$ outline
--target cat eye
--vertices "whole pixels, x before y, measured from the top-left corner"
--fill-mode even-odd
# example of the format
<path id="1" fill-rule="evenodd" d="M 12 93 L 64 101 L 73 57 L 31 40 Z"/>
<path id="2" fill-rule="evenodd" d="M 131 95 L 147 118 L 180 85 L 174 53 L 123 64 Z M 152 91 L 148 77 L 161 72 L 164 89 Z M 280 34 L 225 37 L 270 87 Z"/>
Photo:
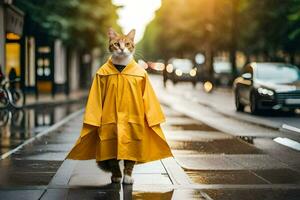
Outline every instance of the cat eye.
<path id="1" fill-rule="evenodd" d="M 119 46 L 119 43 L 115 42 L 116 43 L 112 43 L 114 44 L 112 45 Z"/>
<path id="2" fill-rule="evenodd" d="M 127 42 L 125 45 L 128 46 L 130 46 L 130 43 Z"/>

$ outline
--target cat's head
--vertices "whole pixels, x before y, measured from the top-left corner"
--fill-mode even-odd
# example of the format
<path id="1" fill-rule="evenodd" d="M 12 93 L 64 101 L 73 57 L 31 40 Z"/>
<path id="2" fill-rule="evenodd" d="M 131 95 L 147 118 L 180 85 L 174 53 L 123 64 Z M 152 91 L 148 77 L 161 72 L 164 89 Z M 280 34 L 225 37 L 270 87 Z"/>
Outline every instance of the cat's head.
<path id="1" fill-rule="evenodd" d="M 120 57 L 127 57 L 133 55 L 135 48 L 134 40 L 135 34 L 135 30 L 133 29 L 126 35 L 120 34 L 111 28 L 110 27 L 108 31 L 109 43 L 109 50 L 112 54 L 113 56 Z"/>

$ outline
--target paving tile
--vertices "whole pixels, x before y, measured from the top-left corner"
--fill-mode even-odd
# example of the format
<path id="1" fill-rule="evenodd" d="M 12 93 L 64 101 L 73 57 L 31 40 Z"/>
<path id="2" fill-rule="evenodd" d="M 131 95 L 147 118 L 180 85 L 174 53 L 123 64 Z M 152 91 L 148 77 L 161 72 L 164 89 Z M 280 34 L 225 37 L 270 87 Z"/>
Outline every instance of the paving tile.
<path id="1" fill-rule="evenodd" d="M 300 184 L 300 173 L 296 171 L 289 169 L 269 169 L 265 170 L 254 170 L 253 172 L 259 176 L 267 180 L 273 184 Z"/>
<path id="2" fill-rule="evenodd" d="M 45 193 L 43 195 L 41 199 L 42 200 L 66 200 L 68 195 L 69 189 L 65 189 L 62 188 L 58 189 L 47 189 Z"/>
<path id="3" fill-rule="evenodd" d="M 169 122 L 168 127 L 168 129 L 175 130 L 191 130 L 208 131 L 217 131 L 216 129 L 205 124 L 195 122 L 191 121 L 190 123 L 181 123 L 181 122 L 170 124 Z"/>
<path id="4" fill-rule="evenodd" d="M 227 155 L 226 157 L 232 161 L 244 167 L 244 169 L 276 169 L 287 168 L 287 165 L 284 164 L 268 155 L 264 154 L 260 155 L 253 155 L 249 154 L 251 155 Z"/>
<path id="5" fill-rule="evenodd" d="M 71 176 L 71 177 L 68 184 L 71 186 L 101 186 L 106 185 L 111 183 L 110 176 L 110 174 L 108 173 L 104 174 L 100 173 L 99 174 L 87 173 L 80 173 L 74 174 L 74 172 Z"/>
<path id="6" fill-rule="evenodd" d="M 215 200 L 234 200 L 232 199 L 241 200 L 299 200 L 300 194 L 300 189 L 219 189 L 217 190 L 201 190 L 204 192 L 212 199 Z"/>
<path id="7" fill-rule="evenodd" d="M 186 140 L 176 141 L 172 140 L 168 141 L 168 142 L 172 149 L 179 150 L 193 150 L 197 151 L 201 154 L 260 154 L 263 152 L 253 146 L 246 143 L 236 138 L 232 138 L 230 139 L 220 139 L 214 140 L 214 139 L 203 141 Z"/>
<path id="8" fill-rule="evenodd" d="M 253 173 L 249 171 L 245 170 L 230 170 L 224 171 L 220 170 L 220 171 L 205 170 L 201 171 L 199 170 L 195 171 L 191 171 L 187 170 L 186 172 L 191 179 L 194 183 L 203 184 L 267 184 L 269 183 L 265 181 L 257 176 Z"/>
<path id="9" fill-rule="evenodd" d="M 12 159 L 6 158 L 8 159 L 1 160 L 0 163 L 0 171 L 2 172 L 1 174 L 12 172 L 24 173 L 33 172 L 37 173 L 38 172 L 56 172 L 57 170 L 60 166 L 62 162 L 60 161 L 54 161 L 34 160 L 22 160 Z"/>
<path id="10" fill-rule="evenodd" d="M 99 189 L 93 188 L 87 188 L 71 189 L 69 190 L 67 199 L 70 200 L 82 200 L 99 199 L 108 200 L 119 200 L 121 196 L 120 185 L 119 186 L 119 187 L 114 189 L 112 188 L 108 190 Z M 123 199 L 131 199 L 131 192 L 130 193 L 126 193 L 124 194 L 130 195 Z"/>
<path id="11" fill-rule="evenodd" d="M 287 168 L 287 166 L 279 161 L 274 159 L 268 155 L 264 154 L 248 154 L 240 155 L 212 154 L 207 155 L 194 155 L 176 156 L 176 159 L 181 166 L 187 169 L 204 170 L 238 170 L 273 169 L 278 169 Z"/>
<path id="12" fill-rule="evenodd" d="M 33 186 L 44 185 L 48 185 L 48 184 L 55 174 L 55 172 L 46 172 L 42 173 L 36 172 L 38 173 L 33 172 L 23 173 L 14 172 L 4 173 L 1 172 L 0 177 L 0 185 L 1 187 L 14 186 Z"/>
<path id="13" fill-rule="evenodd" d="M 150 184 L 157 185 L 155 184 L 161 185 L 168 184 L 166 185 L 171 185 L 172 183 L 168 175 L 169 174 L 133 174 L 133 177 L 135 180 L 134 184 Z"/>
<path id="14" fill-rule="evenodd" d="M 196 142 L 199 141 L 208 141 L 220 139 L 225 139 L 234 138 L 231 135 L 219 132 L 197 131 L 199 130 L 193 131 L 187 130 L 181 131 L 183 130 L 164 130 L 164 132 L 168 140 L 187 140 L 187 141 L 191 140 Z"/>
<path id="15" fill-rule="evenodd" d="M 243 168 L 243 167 L 233 162 L 226 157 L 221 155 L 211 156 L 213 155 L 196 155 L 194 156 L 176 156 L 175 159 L 179 164 L 182 167 L 186 169 L 195 170 L 238 170 Z"/>
<path id="16" fill-rule="evenodd" d="M 155 200 L 153 199 L 167 200 L 176 199 L 174 198 L 173 197 L 173 190 L 171 191 L 163 192 L 159 192 L 137 191 L 133 191 L 132 195 L 132 199 L 135 200 L 142 200 L 140 199 L 147 200 Z M 187 199 L 185 198 L 176 198 L 179 199 Z M 179 195 L 176 196 L 179 197 Z"/>
<path id="17" fill-rule="evenodd" d="M 135 165 L 133 171 L 134 174 L 145 173 L 151 173 L 151 174 L 155 173 L 157 174 L 166 173 L 166 171 L 162 164 L 160 160 L 156 161 L 150 162 L 143 164 Z"/>
<path id="18" fill-rule="evenodd" d="M 45 190 L 24 190 L 13 189 L 9 190 L 0 190 L 0 200 L 38 200 L 42 195 L 44 191 Z"/>
<path id="19" fill-rule="evenodd" d="M 63 161 L 67 155 L 67 152 L 41 152 L 35 155 L 32 155 L 22 156 L 22 159 L 27 160 L 39 160 L 56 161 Z"/>

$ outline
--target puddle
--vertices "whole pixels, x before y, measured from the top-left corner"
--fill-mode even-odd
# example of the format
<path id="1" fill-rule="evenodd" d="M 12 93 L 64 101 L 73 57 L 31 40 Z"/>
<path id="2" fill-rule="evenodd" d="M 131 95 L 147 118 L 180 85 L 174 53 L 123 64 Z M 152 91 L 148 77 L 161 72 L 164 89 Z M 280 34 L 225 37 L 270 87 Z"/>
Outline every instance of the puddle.
<path id="1" fill-rule="evenodd" d="M 203 184 L 267 184 L 267 182 L 262 179 L 258 177 L 253 173 L 247 170 L 234 170 L 214 171 L 216 170 L 208 171 L 204 170 L 194 171 L 187 170 L 186 172 L 187 174 L 194 183 Z"/>
<path id="2" fill-rule="evenodd" d="M 40 132 L 48 128 L 48 127 L 61 120 L 66 116 L 80 109 L 84 106 L 85 100 L 79 102 L 66 104 L 47 106 L 40 106 L 33 108 L 28 108 L 17 110 L 0 110 L 0 155 L 1 155 L 16 147 L 22 143 L 26 140 L 34 136 Z"/>
<path id="3" fill-rule="evenodd" d="M 172 149 L 177 150 L 193 150 L 198 152 L 202 154 L 261 154 L 262 152 L 258 149 L 253 146 L 243 142 L 238 139 L 234 138 L 232 139 L 222 139 L 203 141 L 169 141 L 169 143 Z"/>
<path id="4" fill-rule="evenodd" d="M 171 129 L 174 130 L 192 130 L 209 131 L 217 131 L 217 130 L 203 123 L 190 123 L 188 124 L 170 124 Z"/>
<path id="5" fill-rule="evenodd" d="M 256 188 L 258 189 L 214 189 L 204 190 L 202 191 L 206 193 L 214 200 L 230 200 L 234 199 L 239 200 L 276 200 L 299 200 L 300 193 L 300 189 L 285 189 L 281 188 L 277 189 L 262 189 Z"/>

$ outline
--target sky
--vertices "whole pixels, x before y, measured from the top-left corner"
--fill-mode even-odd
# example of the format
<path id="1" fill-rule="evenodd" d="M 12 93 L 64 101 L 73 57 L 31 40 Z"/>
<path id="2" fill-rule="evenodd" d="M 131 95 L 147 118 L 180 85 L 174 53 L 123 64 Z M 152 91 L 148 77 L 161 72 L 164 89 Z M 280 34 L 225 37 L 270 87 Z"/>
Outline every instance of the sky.
<path id="1" fill-rule="evenodd" d="M 161 0 L 113 0 L 112 2 L 117 5 L 123 5 L 124 7 L 120 9 L 119 9 L 118 13 L 119 17 L 118 23 L 122 28 L 122 29 L 125 35 L 126 34 L 132 29 L 136 29 L 136 34 L 135 41 L 137 42 L 142 39 L 146 25 L 153 19 L 155 12 L 161 5 Z"/>

